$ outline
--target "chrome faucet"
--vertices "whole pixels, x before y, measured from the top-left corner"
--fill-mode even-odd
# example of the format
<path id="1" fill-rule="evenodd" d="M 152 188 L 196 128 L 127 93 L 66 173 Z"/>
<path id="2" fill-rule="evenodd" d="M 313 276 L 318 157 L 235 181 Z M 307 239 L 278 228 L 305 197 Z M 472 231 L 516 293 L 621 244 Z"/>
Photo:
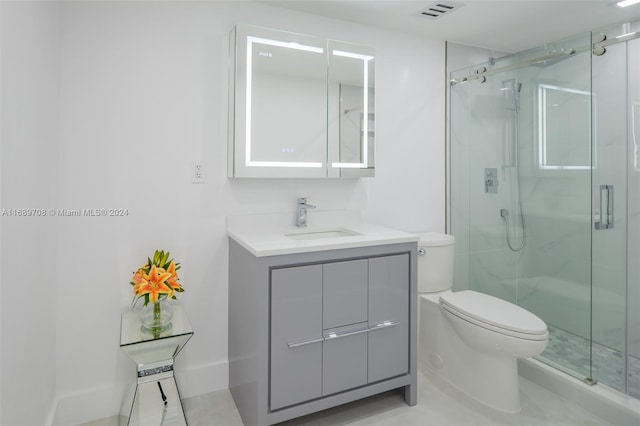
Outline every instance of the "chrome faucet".
<path id="1" fill-rule="evenodd" d="M 307 204 L 307 197 L 300 197 L 297 201 L 297 207 L 296 226 L 301 227 L 307 227 L 307 209 L 313 209 L 317 207 L 314 205 Z"/>

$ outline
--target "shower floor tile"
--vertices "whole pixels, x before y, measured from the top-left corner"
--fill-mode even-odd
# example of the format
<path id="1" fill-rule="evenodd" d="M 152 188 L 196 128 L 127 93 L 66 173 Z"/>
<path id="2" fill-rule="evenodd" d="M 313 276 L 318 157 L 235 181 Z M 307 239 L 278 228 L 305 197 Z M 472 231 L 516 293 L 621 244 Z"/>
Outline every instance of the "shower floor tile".
<path id="1" fill-rule="evenodd" d="M 573 372 L 585 378 L 590 376 L 590 345 L 589 340 L 549 324 L 549 344 L 541 356 L 542 360 L 547 360 Z M 624 361 L 621 352 L 606 346 L 593 342 L 593 376 L 598 382 L 620 391 L 624 391 L 623 369 Z M 636 398 L 640 398 L 640 359 L 633 357 L 629 357 L 628 370 L 628 394 Z"/>

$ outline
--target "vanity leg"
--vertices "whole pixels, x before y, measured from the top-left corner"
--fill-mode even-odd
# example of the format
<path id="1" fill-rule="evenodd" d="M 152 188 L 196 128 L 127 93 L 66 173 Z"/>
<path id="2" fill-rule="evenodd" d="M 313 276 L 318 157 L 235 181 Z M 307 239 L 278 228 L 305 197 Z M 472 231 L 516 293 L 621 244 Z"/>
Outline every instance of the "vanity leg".
<path id="1" fill-rule="evenodd" d="M 408 385 L 404 387 L 404 399 L 406 404 L 410 406 L 413 406 L 417 404 L 417 385 L 415 384 L 411 384 L 413 385 Z"/>

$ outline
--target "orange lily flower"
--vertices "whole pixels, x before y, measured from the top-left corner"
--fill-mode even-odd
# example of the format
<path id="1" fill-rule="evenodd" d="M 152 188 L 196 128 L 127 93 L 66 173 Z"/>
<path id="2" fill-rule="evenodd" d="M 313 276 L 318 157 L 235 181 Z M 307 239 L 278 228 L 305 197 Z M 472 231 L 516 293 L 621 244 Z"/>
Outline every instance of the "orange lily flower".
<path id="1" fill-rule="evenodd" d="M 145 306 L 150 302 L 155 303 L 163 298 L 169 298 L 176 299 L 175 292 L 185 292 L 179 280 L 177 272 L 180 268 L 180 264 L 175 262 L 169 258 L 170 254 L 160 250 L 156 250 L 154 254 L 153 258 L 147 258 L 147 263 L 138 268 L 134 273 L 130 283 L 133 287 L 134 300 L 132 302 L 132 307 L 134 307 L 137 298 L 145 297 Z"/>
<path id="2" fill-rule="evenodd" d="M 132 281 L 132 282 L 134 286 L 133 290 L 134 294 L 138 295 L 138 292 L 139 288 L 143 281 L 144 277 L 144 271 L 143 267 L 142 267 L 137 270 L 133 276 Z"/>
<path id="3" fill-rule="evenodd" d="M 134 285 L 134 292 L 137 289 L 138 296 L 149 295 L 149 301 L 153 303 L 157 302 L 161 294 L 172 294 L 173 290 L 166 282 L 167 279 L 171 277 L 171 274 L 153 265 L 148 274 L 144 274 L 144 272 L 139 276 L 140 284 Z M 134 283 L 136 278 L 134 274 Z"/>
<path id="4" fill-rule="evenodd" d="M 175 262 L 172 260 L 166 272 L 170 274 L 170 277 L 166 280 L 166 284 L 170 287 L 171 291 L 168 297 L 173 299 L 174 295 L 175 290 L 179 292 L 183 291 L 181 285 L 178 281 L 178 277 L 177 275 Z"/>

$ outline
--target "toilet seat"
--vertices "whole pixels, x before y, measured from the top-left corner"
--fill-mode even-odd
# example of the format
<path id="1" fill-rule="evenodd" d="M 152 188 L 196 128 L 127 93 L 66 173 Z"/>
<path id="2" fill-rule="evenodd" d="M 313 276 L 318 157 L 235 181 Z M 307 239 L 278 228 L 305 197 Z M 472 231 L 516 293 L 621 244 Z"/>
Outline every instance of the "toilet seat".
<path id="1" fill-rule="evenodd" d="M 514 304 L 492 296 L 474 291 L 467 290 L 458 292 L 448 292 L 440 296 L 439 300 L 442 308 L 452 314 L 464 320 L 491 331 L 517 338 L 528 340 L 543 341 L 548 339 L 548 333 L 546 325 L 542 320 L 532 313 Z"/>

